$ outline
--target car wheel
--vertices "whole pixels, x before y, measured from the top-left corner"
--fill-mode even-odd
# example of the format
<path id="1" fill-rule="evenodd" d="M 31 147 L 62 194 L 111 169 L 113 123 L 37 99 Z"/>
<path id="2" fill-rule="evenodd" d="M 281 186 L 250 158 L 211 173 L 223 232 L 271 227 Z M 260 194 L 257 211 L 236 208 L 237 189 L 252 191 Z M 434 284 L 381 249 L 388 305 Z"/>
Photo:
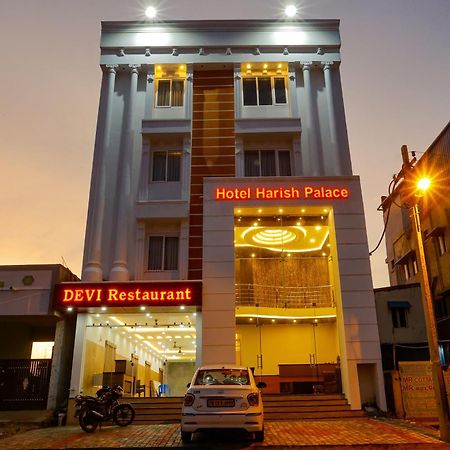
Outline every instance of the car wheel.
<path id="1" fill-rule="evenodd" d="M 191 442 L 192 434 L 192 432 L 182 431 L 181 432 L 181 439 L 183 443 L 187 443 Z"/>
<path id="2" fill-rule="evenodd" d="M 264 441 L 264 428 L 260 431 L 255 432 L 255 440 L 256 442 L 260 442 Z"/>

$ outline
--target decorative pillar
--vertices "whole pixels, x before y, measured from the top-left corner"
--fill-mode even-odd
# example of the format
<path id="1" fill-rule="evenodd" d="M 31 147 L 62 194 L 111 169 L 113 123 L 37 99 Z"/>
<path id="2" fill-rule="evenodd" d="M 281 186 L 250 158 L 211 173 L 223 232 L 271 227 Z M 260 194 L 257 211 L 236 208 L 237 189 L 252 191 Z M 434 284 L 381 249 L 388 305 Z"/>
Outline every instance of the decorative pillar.
<path id="1" fill-rule="evenodd" d="M 113 235 L 114 258 L 110 274 L 110 281 L 129 281 L 128 256 L 129 231 L 128 226 L 132 209 L 131 182 L 134 139 L 133 118 L 135 99 L 137 90 L 138 74 L 138 69 L 139 65 L 128 65 L 131 69 L 129 95 L 124 114 L 124 125 L 119 156 L 118 179 L 118 199 L 116 213 L 117 220 L 115 233 Z"/>
<path id="2" fill-rule="evenodd" d="M 91 190 L 93 199 L 89 213 L 89 227 L 87 232 L 85 261 L 82 276 L 83 281 L 97 282 L 103 280 L 103 271 L 101 263 L 102 243 L 102 232 L 104 216 L 106 188 L 106 165 L 107 155 L 110 143 L 112 108 L 117 65 L 106 65 L 106 92 L 104 118 L 103 127 L 98 136 L 97 146 L 95 150 L 96 155 L 94 162 L 93 178 L 92 183 L 94 189 Z"/>
<path id="3" fill-rule="evenodd" d="M 308 172 L 304 175 L 315 176 L 323 175 L 323 163 L 319 143 L 319 130 L 317 118 L 316 109 L 314 106 L 314 97 L 310 74 L 312 62 L 302 62 L 301 65 L 302 65 L 307 107 L 307 121 L 308 131 L 309 153 L 309 163 Z"/>
<path id="4" fill-rule="evenodd" d="M 332 80 L 331 73 L 333 62 L 322 62 L 323 68 L 326 94 L 328 109 L 328 118 L 330 133 L 330 149 L 327 156 L 327 162 L 329 159 L 330 163 L 328 167 L 327 174 L 334 175 L 343 175 L 341 165 L 338 142 L 338 136 L 335 109 Z"/>

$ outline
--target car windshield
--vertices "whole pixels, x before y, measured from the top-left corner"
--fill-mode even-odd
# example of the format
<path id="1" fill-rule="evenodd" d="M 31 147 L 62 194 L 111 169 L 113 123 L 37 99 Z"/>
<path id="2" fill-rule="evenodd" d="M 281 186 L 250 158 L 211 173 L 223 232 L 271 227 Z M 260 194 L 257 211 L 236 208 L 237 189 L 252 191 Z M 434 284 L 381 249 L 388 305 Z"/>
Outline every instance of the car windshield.
<path id="1" fill-rule="evenodd" d="M 223 368 L 221 369 L 199 370 L 199 371 L 195 380 L 195 385 L 250 385 L 250 379 L 249 375 L 248 370 L 244 369 L 225 369 Z"/>

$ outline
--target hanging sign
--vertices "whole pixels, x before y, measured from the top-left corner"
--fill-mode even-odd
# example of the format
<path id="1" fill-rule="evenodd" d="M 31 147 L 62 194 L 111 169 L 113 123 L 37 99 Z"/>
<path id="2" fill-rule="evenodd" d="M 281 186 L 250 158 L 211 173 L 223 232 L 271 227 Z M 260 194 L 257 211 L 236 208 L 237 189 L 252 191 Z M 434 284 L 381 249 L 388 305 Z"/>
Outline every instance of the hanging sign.
<path id="1" fill-rule="evenodd" d="M 171 281 L 169 282 L 129 282 L 115 283 L 111 282 L 93 283 L 74 282 L 70 283 L 60 283 L 55 286 L 54 301 L 55 309 L 71 307 L 99 307 L 150 306 L 201 305 L 202 299 L 202 281 Z"/>
<path id="2" fill-rule="evenodd" d="M 258 186 L 234 188 L 220 187 L 216 187 L 214 195 L 216 200 L 281 200 L 300 199 L 327 200 L 345 199 L 349 198 L 350 192 L 347 187 L 329 186 L 312 186 L 306 185 L 304 186 L 270 187 Z"/>

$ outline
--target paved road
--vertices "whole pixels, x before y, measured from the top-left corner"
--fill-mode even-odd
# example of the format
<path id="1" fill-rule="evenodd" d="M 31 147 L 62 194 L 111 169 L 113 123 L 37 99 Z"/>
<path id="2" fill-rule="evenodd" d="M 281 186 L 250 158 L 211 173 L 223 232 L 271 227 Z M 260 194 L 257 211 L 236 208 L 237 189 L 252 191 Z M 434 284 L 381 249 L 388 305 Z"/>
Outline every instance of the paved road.
<path id="1" fill-rule="evenodd" d="M 181 442 L 178 424 L 156 425 L 134 425 L 124 428 L 107 425 L 93 434 L 84 433 L 79 427 L 71 426 L 32 430 L 0 440 L 0 449 L 10 450 L 27 449 L 78 449 L 82 448 L 125 449 L 157 448 L 226 449 L 242 450 L 247 449 L 296 449 L 309 450 L 330 449 L 334 450 L 349 449 L 380 450 L 384 449 L 395 450 L 413 450 L 450 449 L 450 445 L 440 442 L 435 435 L 409 426 L 399 421 L 377 420 L 366 418 L 340 420 L 310 420 L 298 422 L 266 422 L 266 435 L 263 443 L 254 443 L 249 436 L 228 431 L 209 433 L 195 433 L 193 443 L 185 444 Z"/>

